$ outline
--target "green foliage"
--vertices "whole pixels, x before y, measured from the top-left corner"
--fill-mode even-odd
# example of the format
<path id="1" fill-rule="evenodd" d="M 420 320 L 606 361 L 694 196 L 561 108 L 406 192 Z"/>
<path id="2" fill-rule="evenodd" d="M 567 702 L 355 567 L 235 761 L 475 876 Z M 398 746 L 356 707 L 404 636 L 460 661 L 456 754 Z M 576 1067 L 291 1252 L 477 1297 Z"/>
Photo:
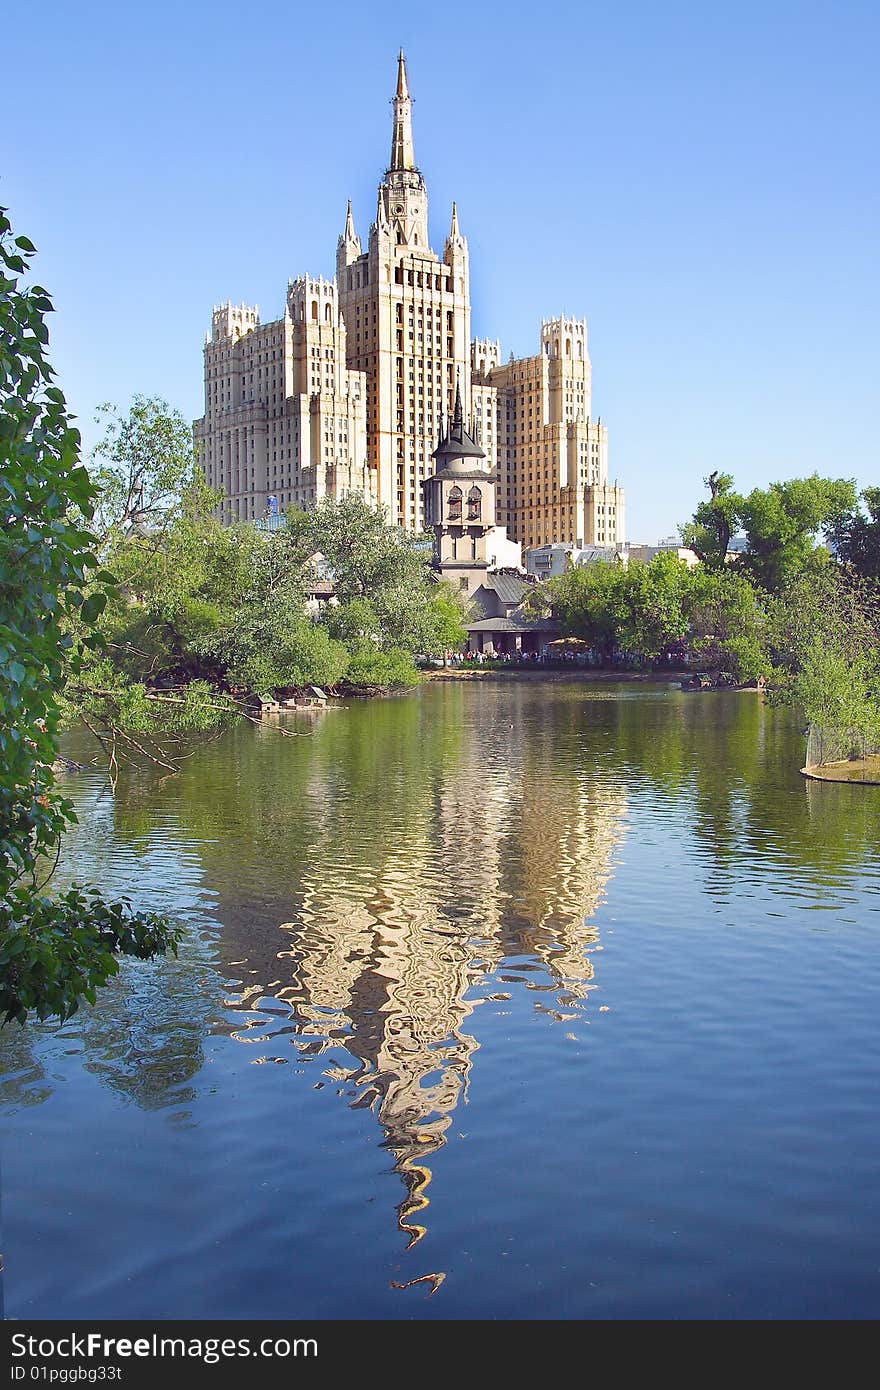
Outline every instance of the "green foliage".
<path id="1" fill-rule="evenodd" d="M 737 683 L 745 683 L 770 673 L 771 663 L 767 642 L 767 619 L 763 597 L 737 568 L 729 566 L 724 571 L 696 569 L 690 577 L 688 604 L 688 645 L 697 664 L 708 669 L 728 672 Z"/>
<path id="2" fill-rule="evenodd" d="M 448 584 L 436 584 L 431 569 L 431 555 L 423 540 L 388 523 L 383 508 L 374 508 L 357 492 L 340 499 L 324 499 L 312 512 L 290 511 L 287 520 L 291 544 L 302 556 L 320 554 L 333 581 L 338 607 L 327 607 L 320 619 L 334 638 L 349 647 L 350 659 L 344 682 L 348 687 L 372 689 L 414 683 L 416 657 L 440 654 L 446 648 L 463 646 L 466 640 L 464 604 Z"/>
<path id="3" fill-rule="evenodd" d="M 288 526 L 292 537 L 300 547 L 323 555 L 332 574 L 340 603 L 367 596 L 374 602 L 380 601 L 393 607 L 394 599 L 412 585 L 423 586 L 428 578 L 430 558 L 421 548 L 418 538 L 388 524 L 383 508 L 374 508 L 358 493 L 351 493 L 339 499 L 325 498 L 310 512 L 291 510 L 287 515 Z"/>
<path id="4" fill-rule="evenodd" d="M 207 732 L 230 720 L 237 711 L 222 688 L 224 669 L 210 653 L 210 643 L 232 611 L 259 539 L 251 527 L 227 530 L 203 511 L 210 499 L 206 494 L 199 508 L 189 505 L 175 512 L 172 504 L 159 533 L 147 534 L 138 528 L 111 531 L 105 550 L 115 581 L 97 625 L 98 642 L 86 653 L 76 680 L 69 683 L 65 694 L 65 719 L 85 721 L 105 750 L 114 776 L 118 761 L 151 762 L 171 772 L 178 766 L 174 745 L 197 732 Z"/>
<path id="5" fill-rule="evenodd" d="M 411 653 L 395 647 L 383 648 L 368 640 L 353 642 L 349 650 L 349 662 L 346 674 L 346 685 L 354 690 L 379 691 L 415 685 L 419 678 Z"/>
<path id="6" fill-rule="evenodd" d="M 434 629 L 430 643 L 426 647 L 425 654 L 430 655 L 448 650 L 455 651 L 466 645 L 468 637 L 466 626 L 472 606 L 464 597 L 462 593 L 444 580 L 435 586 L 431 595 L 430 603 Z"/>
<path id="7" fill-rule="evenodd" d="M 424 546 L 387 524 L 382 513 L 357 496 L 321 503 L 312 513 L 292 512 L 285 528 L 266 534 L 247 524 L 223 526 L 212 513 L 213 496 L 193 484 L 187 467 L 172 473 L 185 493 L 176 498 L 170 483 L 162 496 L 162 515 L 154 508 L 155 531 L 143 525 L 110 528 L 105 559 L 114 576 L 114 586 L 99 625 L 105 646 L 90 653 L 72 693 L 69 717 L 84 717 L 114 756 L 147 755 L 166 767 L 173 755 L 156 740 L 193 727 L 194 689 L 201 689 L 204 728 L 228 718 L 233 707 L 225 692 L 267 694 L 310 685 L 377 690 L 415 681 L 415 657 L 464 644 L 463 606 L 452 589 L 434 583 Z M 308 591 L 318 555 L 334 577 L 335 601 L 310 612 Z M 137 457 L 141 474 L 171 476 L 170 470 L 151 466 L 140 413 Z M 151 434 L 163 441 L 174 433 L 151 412 Z M 135 733 L 146 735 L 146 742 L 131 742 Z M 174 726 L 174 708 L 180 708 L 180 725 Z"/>
<path id="8" fill-rule="evenodd" d="M 697 508 L 692 521 L 680 531 L 683 539 L 704 562 L 693 578 L 689 612 L 691 652 L 705 665 L 729 670 L 740 682 L 770 673 L 779 698 L 799 703 L 811 721 L 856 726 L 858 708 L 869 726 L 878 683 L 870 651 L 877 646 L 880 629 L 873 630 L 867 591 L 859 591 L 836 571 L 830 552 L 817 541 L 824 536 L 858 575 L 875 576 L 880 568 L 880 488 L 864 492 L 868 517 L 859 511 L 853 481 L 812 476 L 754 489 L 747 497 L 735 493 L 731 476 L 715 473 L 707 480 L 712 497 Z M 745 533 L 746 548 L 733 564 L 724 563 L 730 536 L 739 528 Z"/>
<path id="9" fill-rule="evenodd" d="M 116 663 L 128 677 L 148 681 L 185 681 L 198 674 L 207 675 L 205 656 L 213 638 L 231 618 L 243 595 L 249 590 L 262 540 L 252 527 L 227 528 L 211 517 L 182 516 L 170 523 L 159 540 L 135 534 L 115 539 L 107 559 L 116 578 L 116 593 L 102 619 L 101 628 Z"/>
<path id="10" fill-rule="evenodd" d="M 229 680 L 235 685 L 259 694 L 314 684 L 333 687 L 344 677 L 348 666 L 348 655 L 344 646 L 333 639 L 325 628 L 311 621 L 302 612 L 250 603 L 242 609 L 233 624 L 224 634 L 221 649 L 228 657 L 227 671 Z"/>
<path id="11" fill-rule="evenodd" d="M 800 668 L 792 683 L 791 692 L 810 726 L 823 731 L 829 743 L 835 743 L 846 757 L 869 748 L 880 749 L 880 701 L 877 697 L 878 666 L 875 654 L 863 651 L 854 655 L 824 644 L 821 639 L 813 638 L 805 647 Z"/>
<path id="12" fill-rule="evenodd" d="M 195 458 L 191 428 L 180 413 L 160 399 L 136 395 L 125 417 L 110 403 L 100 406 L 98 419 L 106 419 L 104 434 L 92 453 L 92 477 L 98 489 L 93 525 L 102 540 L 136 531 L 153 536 L 175 517 L 204 506 L 205 497 L 211 497 Z"/>
<path id="13" fill-rule="evenodd" d="M 593 564 L 572 568 L 542 586 L 542 591 L 559 620 L 565 633 L 582 639 L 609 658 L 618 639 L 618 616 L 624 580 L 624 568 L 613 562 L 599 561 Z"/>
<path id="14" fill-rule="evenodd" d="M 743 501 L 742 497 L 733 491 L 733 479 L 731 475 L 714 472 L 703 480 L 710 491 L 710 499 L 699 504 L 691 521 L 680 529 L 682 544 L 694 551 L 707 570 L 719 570 L 724 568 L 730 540 L 739 527 Z"/>
<path id="15" fill-rule="evenodd" d="M 622 648 L 654 661 L 669 647 L 681 641 L 688 631 L 687 603 L 691 580 L 687 566 L 673 551 L 656 555 L 649 564 L 631 562 L 618 580 L 616 613 L 617 639 Z"/>
<path id="16" fill-rule="evenodd" d="M 289 511 L 288 526 L 295 545 L 304 553 L 321 555 L 332 578 L 340 607 L 366 599 L 370 608 L 369 632 L 383 648 L 396 648 L 415 656 L 437 654 L 449 643 L 451 609 L 449 597 L 434 582 L 431 570 L 431 557 L 422 540 L 388 523 L 383 508 L 374 508 L 357 492 L 338 499 L 324 499 L 311 512 Z M 460 619 L 452 628 L 460 646 L 465 639 Z"/>
<path id="17" fill-rule="evenodd" d="M 734 492 L 732 476 L 715 472 L 705 480 L 711 497 L 698 506 L 691 521 L 679 529 L 683 544 L 692 548 L 707 570 L 723 571 L 731 537 L 739 530 L 745 533 L 746 547 L 739 561 L 755 583 L 769 593 L 775 593 L 795 580 L 800 571 L 827 562 L 827 552 L 815 543 L 820 534 L 831 539 L 856 507 L 855 485 L 850 480 L 821 478 L 817 473 L 805 478 L 773 483 L 766 489 L 754 489 L 747 497 Z"/>
<path id="18" fill-rule="evenodd" d="M 855 486 L 851 481 L 826 479 L 814 474 L 807 478 L 772 484 L 768 489 L 755 489 L 743 500 L 741 511 L 742 527 L 747 537 L 747 548 L 742 558 L 742 564 L 754 581 L 768 593 L 776 593 L 795 580 L 804 569 L 828 562 L 828 552 L 816 545 L 817 533 L 829 534 L 856 502 Z"/>
<path id="19" fill-rule="evenodd" d="M 837 736 L 838 743 L 880 744 L 880 585 L 826 565 L 822 570 L 804 574 L 771 604 L 771 631 L 774 650 L 777 689 L 776 698 L 801 707 L 808 724 Z"/>
<path id="20" fill-rule="evenodd" d="M 648 660 L 655 660 L 669 647 L 683 638 L 687 631 L 687 601 L 689 578 L 687 566 L 673 553 L 660 553 L 648 565 L 634 560 L 626 567 L 615 561 L 601 560 L 585 566 L 572 567 L 543 587 L 565 633 L 582 639 L 608 659 L 617 646 Z"/>
<path id="21" fill-rule="evenodd" d="M 46 357 L 51 300 L 44 288 L 20 286 L 33 248 L 27 238 L 14 239 L 6 212 L 0 209 L 0 509 L 0 587 L 3 597 L 0 645 L 0 1001 L 5 1017 L 23 1019 L 31 1007 L 43 1013 L 71 1014 L 81 994 L 106 977 L 106 951 L 137 952 L 148 955 L 174 947 L 174 932 L 153 918 L 104 905 L 99 897 L 66 896 L 54 903 L 40 894 L 74 812 L 55 787 L 52 766 L 56 755 L 61 693 L 80 673 L 92 645 L 97 645 L 95 626 L 108 598 L 89 524 L 95 491 L 79 460 L 80 438 L 68 421 L 65 402 Z M 106 944 L 99 957 L 90 956 L 90 944 L 99 936 Z"/>
<path id="22" fill-rule="evenodd" d="M 8 905 L 12 910 L 0 936 L 0 1020 L 24 1022 L 30 1011 L 42 1020 L 57 1015 L 62 1021 L 75 1013 L 82 998 L 94 1005 L 97 990 L 119 971 L 117 956 L 125 955 L 147 960 L 166 950 L 176 951 L 178 931 L 158 915 L 133 911 L 128 899 L 107 903 L 96 889 L 85 891 L 74 885 L 54 900 L 23 888 L 14 889 Z"/>
<path id="23" fill-rule="evenodd" d="M 858 507 L 853 507 L 836 520 L 829 530 L 829 538 L 841 562 L 852 567 L 857 574 L 865 578 L 880 580 L 880 487 L 868 487 L 861 494 L 867 510 L 867 515 Z"/>
<path id="24" fill-rule="evenodd" d="M 219 592 L 218 623 L 191 644 L 193 652 L 214 662 L 228 684 L 259 694 L 313 683 L 334 686 L 346 669 L 346 653 L 309 616 L 306 607 L 304 550 L 287 529 L 263 536 L 251 527 L 224 528 L 215 523 L 217 553 L 225 557 L 225 581 Z"/>

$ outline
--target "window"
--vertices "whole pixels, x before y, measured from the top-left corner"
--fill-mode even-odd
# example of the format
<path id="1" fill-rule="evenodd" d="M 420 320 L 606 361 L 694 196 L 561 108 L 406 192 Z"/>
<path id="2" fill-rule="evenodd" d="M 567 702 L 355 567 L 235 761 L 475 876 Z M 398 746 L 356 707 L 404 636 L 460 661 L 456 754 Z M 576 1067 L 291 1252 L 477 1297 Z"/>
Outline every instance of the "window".
<path id="1" fill-rule="evenodd" d="M 462 501 L 463 495 L 461 489 L 456 485 L 450 491 L 448 495 L 448 518 L 452 521 L 460 521 L 462 513 Z"/>

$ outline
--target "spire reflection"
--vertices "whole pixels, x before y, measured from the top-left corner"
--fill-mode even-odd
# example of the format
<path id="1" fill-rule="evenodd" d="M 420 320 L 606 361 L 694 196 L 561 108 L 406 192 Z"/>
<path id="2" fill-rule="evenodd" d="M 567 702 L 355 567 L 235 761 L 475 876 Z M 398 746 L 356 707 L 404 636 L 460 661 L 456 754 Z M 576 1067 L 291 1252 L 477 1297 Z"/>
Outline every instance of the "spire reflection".
<path id="1" fill-rule="evenodd" d="M 340 786 L 340 765 L 322 762 L 317 744 L 306 780 L 311 804 L 321 808 L 313 842 L 297 873 L 295 914 L 280 926 L 273 954 L 264 935 L 262 963 L 250 946 L 241 952 L 242 988 L 230 1003 L 243 1017 L 232 1036 L 254 1043 L 287 1035 L 301 1058 L 319 1066 L 353 1108 L 369 1108 L 384 1132 L 383 1142 L 406 1189 L 396 1216 L 410 1248 L 424 1238 L 432 1177 L 431 1158 L 447 1143 L 480 1047 L 471 1015 L 484 1003 L 512 998 L 506 984 L 549 997 L 533 1000 L 537 1012 L 564 1023 L 583 1014 L 595 983 L 591 948 L 599 943 L 593 919 L 604 895 L 627 812 L 625 787 L 597 781 L 593 768 L 557 756 L 561 724 L 535 726 L 532 691 L 505 691 L 505 723 L 496 718 L 498 699 L 486 699 L 468 727 L 456 722 L 454 701 L 440 707 L 451 728 L 431 728 L 433 745 L 446 751 L 396 798 L 366 806 L 356 788 Z"/>

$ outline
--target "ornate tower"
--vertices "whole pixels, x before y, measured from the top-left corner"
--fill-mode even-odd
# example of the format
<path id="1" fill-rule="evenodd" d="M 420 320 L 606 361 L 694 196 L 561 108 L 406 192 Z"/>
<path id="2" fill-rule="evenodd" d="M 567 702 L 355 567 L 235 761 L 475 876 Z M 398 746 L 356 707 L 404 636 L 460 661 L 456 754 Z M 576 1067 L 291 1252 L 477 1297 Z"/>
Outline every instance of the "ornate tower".
<path id="1" fill-rule="evenodd" d="M 401 49 L 398 58 L 398 73 L 396 93 L 393 99 L 394 114 L 390 162 L 381 188 L 380 195 L 393 240 L 397 246 L 428 249 L 427 189 L 423 178 L 415 163 L 412 127 L 412 100 L 410 96 L 404 53 Z"/>
<path id="2" fill-rule="evenodd" d="M 412 126 L 412 106 L 405 57 L 398 54 L 389 164 L 378 187 L 376 215 L 363 251 L 349 214 L 337 250 L 337 279 L 340 306 L 347 329 L 348 367 L 366 374 L 368 458 L 374 493 L 392 521 L 409 530 L 423 529 L 423 482 L 433 470 L 432 456 L 440 422 L 452 413 L 458 378 L 466 417 L 475 409 L 471 388 L 468 246 L 454 209 L 442 260 L 429 245 L 427 188 L 415 161 Z M 494 457 L 494 433 L 487 428 L 483 437 Z M 481 398 L 479 408 L 484 421 L 490 402 Z"/>
<path id="3" fill-rule="evenodd" d="M 487 465 L 485 452 L 465 427 L 460 390 L 457 386 L 453 417 L 432 455 L 436 465 L 434 474 L 423 481 L 425 525 L 434 531 L 434 565 L 442 577 L 471 595 L 484 583 L 488 566 L 487 538 L 495 525 L 495 475 Z"/>

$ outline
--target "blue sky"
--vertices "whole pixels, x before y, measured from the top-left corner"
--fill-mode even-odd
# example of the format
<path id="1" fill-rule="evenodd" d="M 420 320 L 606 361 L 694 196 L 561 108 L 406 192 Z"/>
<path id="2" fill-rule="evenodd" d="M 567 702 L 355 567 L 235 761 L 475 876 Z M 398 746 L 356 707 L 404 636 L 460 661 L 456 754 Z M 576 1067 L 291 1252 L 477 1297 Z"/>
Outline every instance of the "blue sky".
<path id="1" fill-rule="evenodd" d="M 289 1 L 153 0 L 149 6 L 45 0 L 21 13 L 4 69 L 5 124 L 0 193 L 16 228 L 39 246 L 35 277 L 53 293 L 52 358 L 88 446 L 98 437 L 93 412 L 102 400 L 126 407 L 134 393 L 162 396 L 190 418 L 201 413 L 201 348 L 214 302 L 258 303 L 264 320 L 280 314 L 289 275 L 331 273 L 348 197 L 365 236 L 388 155 L 396 51 L 406 49 L 413 97 L 416 156 L 429 184 L 432 244 L 441 250 L 454 197 L 470 244 L 474 334 L 501 338 L 504 355 L 536 352 L 541 319 L 563 312 L 589 319 L 594 407 L 610 429 L 610 471 L 627 489 L 630 539 L 651 542 L 688 518 L 713 467 L 732 472 L 741 490 L 814 471 L 878 484 L 878 108 L 876 68 L 880 19 L 877 3 L 634 3 L 528 6 L 486 4 L 301 6 Z"/>

